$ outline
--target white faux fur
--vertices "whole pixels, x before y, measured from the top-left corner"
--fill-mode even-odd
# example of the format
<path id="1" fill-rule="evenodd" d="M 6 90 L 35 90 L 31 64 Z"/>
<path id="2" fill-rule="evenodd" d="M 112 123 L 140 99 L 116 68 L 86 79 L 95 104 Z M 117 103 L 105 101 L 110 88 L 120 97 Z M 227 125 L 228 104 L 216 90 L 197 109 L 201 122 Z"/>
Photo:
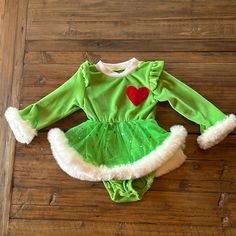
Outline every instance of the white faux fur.
<path id="1" fill-rule="evenodd" d="M 179 167 L 183 164 L 187 157 L 184 153 L 181 147 L 179 150 L 177 150 L 175 154 L 166 162 L 160 167 L 156 170 L 155 175 L 155 177 L 159 177 L 170 172 L 171 171 Z"/>
<path id="2" fill-rule="evenodd" d="M 202 134 L 197 138 L 197 141 L 201 149 L 207 149 L 215 145 L 221 141 L 231 132 L 235 129 L 236 125 L 236 117 L 234 114 L 230 114 L 224 120 L 216 122 L 216 124 L 210 127 Z"/>
<path id="3" fill-rule="evenodd" d="M 17 141 L 21 143 L 24 143 L 29 144 L 32 140 L 37 134 L 37 130 L 33 128 L 30 122 L 21 118 L 19 114 L 19 110 L 17 108 L 13 107 L 8 107 L 6 111 L 5 112 L 5 116 L 8 123 L 14 134 Z"/>
<path id="4" fill-rule="evenodd" d="M 171 133 L 169 137 L 159 146 L 154 150 L 147 155 L 135 162 L 131 164 L 121 165 L 111 168 L 103 165 L 98 167 L 84 161 L 82 156 L 73 148 L 68 145 L 68 141 L 63 131 L 58 128 L 54 128 L 49 131 L 48 135 L 48 139 L 51 145 L 52 152 L 60 167 L 67 173 L 71 176 L 83 180 L 94 181 L 98 181 L 116 179 L 118 180 L 133 179 L 141 177 L 159 168 L 171 158 L 180 148 L 184 148 L 185 144 L 185 140 L 187 135 L 187 131 L 183 126 L 179 125 L 171 126 Z"/>

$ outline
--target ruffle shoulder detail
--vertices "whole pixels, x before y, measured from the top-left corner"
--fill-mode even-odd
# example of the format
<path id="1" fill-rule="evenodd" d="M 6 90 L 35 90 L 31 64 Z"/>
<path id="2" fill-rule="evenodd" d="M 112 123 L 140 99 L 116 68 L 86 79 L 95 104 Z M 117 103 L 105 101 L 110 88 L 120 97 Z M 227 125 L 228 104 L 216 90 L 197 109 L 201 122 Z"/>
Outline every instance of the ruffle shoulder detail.
<path id="1" fill-rule="evenodd" d="M 89 71 L 87 63 L 87 61 L 84 62 L 80 65 L 78 69 L 79 73 L 81 73 L 84 79 L 84 84 L 86 88 L 89 84 Z"/>
<path id="2" fill-rule="evenodd" d="M 157 97 L 157 93 L 158 81 L 162 72 L 164 68 L 164 61 L 153 61 L 152 60 L 150 69 L 149 74 L 149 87 L 152 92 L 153 92 L 155 100 Z"/>

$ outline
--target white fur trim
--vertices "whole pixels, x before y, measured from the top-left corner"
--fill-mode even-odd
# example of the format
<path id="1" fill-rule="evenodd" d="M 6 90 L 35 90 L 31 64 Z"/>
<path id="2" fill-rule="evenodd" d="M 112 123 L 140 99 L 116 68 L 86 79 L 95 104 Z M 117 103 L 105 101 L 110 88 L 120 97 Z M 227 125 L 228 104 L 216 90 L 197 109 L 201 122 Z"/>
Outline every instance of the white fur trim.
<path id="1" fill-rule="evenodd" d="M 29 121 L 27 120 L 22 119 L 17 108 L 13 107 L 8 107 L 6 111 L 5 112 L 5 116 L 8 123 L 14 134 L 17 141 L 21 143 L 24 143 L 29 144 L 32 140 L 37 134 L 37 133 L 36 129 L 34 129 Z"/>
<path id="2" fill-rule="evenodd" d="M 183 126 L 179 125 L 171 126 L 171 133 L 169 137 L 159 146 L 154 150 L 147 155 L 135 162 L 131 164 L 121 165 L 111 168 L 103 165 L 98 167 L 84 161 L 83 157 L 73 148 L 68 145 L 68 141 L 63 131 L 58 128 L 54 128 L 49 131 L 48 135 L 48 139 L 51 145 L 52 152 L 60 167 L 67 173 L 71 176 L 83 180 L 94 181 L 98 181 L 115 179 L 119 180 L 132 179 L 138 178 L 144 176 L 160 167 L 170 159 L 176 151 L 185 146 L 185 140 L 187 135 L 187 131 Z"/>
<path id="3" fill-rule="evenodd" d="M 236 125 L 236 117 L 234 114 L 230 114 L 223 120 L 216 122 L 216 124 L 210 127 L 197 138 L 197 141 L 201 149 L 207 149 L 217 144 L 221 141 L 231 132 L 235 129 Z"/>
<path id="4" fill-rule="evenodd" d="M 175 154 L 169 160 L 156 170 L 155 175 L 155 177 L 159 177 L 170 172 L 171 171 L 179 167 L 183 164 L 187 157 L 184 153 L 182 149 L 178 149 Z"/>

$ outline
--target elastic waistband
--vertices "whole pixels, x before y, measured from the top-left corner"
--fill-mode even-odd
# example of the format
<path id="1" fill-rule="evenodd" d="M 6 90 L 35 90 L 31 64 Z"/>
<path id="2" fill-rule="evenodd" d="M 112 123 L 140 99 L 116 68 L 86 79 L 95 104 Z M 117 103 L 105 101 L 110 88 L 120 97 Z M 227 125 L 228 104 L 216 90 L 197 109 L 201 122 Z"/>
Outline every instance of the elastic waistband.
<path id="1" fill-rule="evenodd" d="M 154 119 L 143 119 L 129 120 L 117 121 L 119 120 L 114 121 L 110 121 L 98 120 L 92 120 L 90 119 L 85 122 L 103 123 L 108 124 L 124 123 L 130 123 L 145 122 L 158 122 Z"/>

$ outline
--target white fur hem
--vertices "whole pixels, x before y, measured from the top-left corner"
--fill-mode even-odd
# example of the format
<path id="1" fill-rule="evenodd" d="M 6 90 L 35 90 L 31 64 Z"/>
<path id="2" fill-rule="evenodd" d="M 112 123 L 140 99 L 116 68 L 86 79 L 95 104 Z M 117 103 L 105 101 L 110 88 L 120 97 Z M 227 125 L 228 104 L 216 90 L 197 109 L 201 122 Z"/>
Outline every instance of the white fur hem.
<path id="1" fill-rule="evenodd" d="M 99 181 L 115 179 L 119 180 L 132 179 L 138 178 L 148 174 L 149 173 L 156 170 L 169 160 L 180 148 L 184 148 L 185 144 L 185 140 L 187 135 L 187 131 L 183 126 L 179 125 L 171 126 L 171 133 L 169 137 L 159 146 L 154 150 L 147 155 L 135 162 L 131 164 L 121 165 L 111 168 L 104 166 L 95 166 L 89 163 L 84 161 L 83 157 L 73 148 L 68 145 L 68 141 L 63 131 L 58 128 L 54 128 L 49 131 L 48 135 L 48 139 L 50 143 L 53 155 L 56 160 L 61 168 L 72 177 L 77 178 L 82 180 L 95 181 Z"/>
<path id="2" fill-rule="evenodd" d="M 155 177 L 159 177 L 170 172 L 171 171 L 181 166 L 185 161 L 187 157 L 184 153 L 182 149 L 180 147 L 180 149 L 176 151 L 176 152 L 169 160 L 156 170 L 155 175 Z"/>
<path id="3" fill-rule="evenodd" d="M 33 128 L 30 122 L 21 118 L 18 109 L 14 107 L 8 107 L 6 111 L 5 112 L 5 116 L 8 123 L 14 134 L 17 141 L 21 143 L 24 143 L 29 144 L 32 140 L 37 134 L 37 133 L 36 129 Z"/>
<path id="4" fill-rule="evenodd" d="M 236 116 L 233 114 L 229 114 L 224 120 L 216 122 L 216 124 L 210 127 L 202 134 L 197 138 L 197 141 L 201 149 L 207 149 L 217 144 L 221 141 L 231 132 L 235 129 L 236 125 Z"/>

